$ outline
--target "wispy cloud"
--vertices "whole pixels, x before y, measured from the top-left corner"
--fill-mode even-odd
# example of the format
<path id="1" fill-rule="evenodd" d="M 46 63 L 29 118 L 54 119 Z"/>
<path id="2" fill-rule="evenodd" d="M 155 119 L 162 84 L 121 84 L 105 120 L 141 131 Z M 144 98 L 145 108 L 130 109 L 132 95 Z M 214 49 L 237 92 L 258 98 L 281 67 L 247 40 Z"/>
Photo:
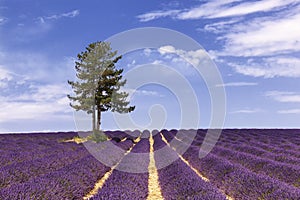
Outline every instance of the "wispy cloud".
<path id="1" fill-rule="evenodd" d="M 6 24 L 5 23 L 9 20 L 7 18 L 3 17 L 0 16 L 0 25 Z"/>
<path id="2" fill-rule="evenodd" d="M 44 24 L 45 22 L 45 21 L 44 17 L 38 17 L 37 20 L 37 22 L 41 23 L 39 24 Z"/>
<path id="3" fill-rule="evenodd" d="M 11 80 L 12 78 L 12 77 L 8 71 L 4 69 L 0 66 L 0 89 L 3 88 L 5 88 L 7 86 L 7 82 Z"/>
<path id="4" fill-rule="evenodd" d="M 16 51 L 12 53 L 10 52 L 3 52 L 0 58 L 0 64 L 2 67 L 2 75 L 6 70 L 6 76 L 8 72 L 17 75 L 22 74 L 23 77 L 27 77 L 31 81 L 41 81 L 45 83 L 53 82 L 53 77 L 48 76 L 51 74 L 55 76 L 57 81 L 64 81 L 74 77 L 74 58 L 68 57 L 64 57 L 60 59 L 56 60 L 52 60 L 46 54 L 42 53 L 23 51 Z"/>
<path id="5" fill-rule="evenodd" d="M 244 2 L 240 0 L 226 0 L 222 1 L 214 0 L 200 5 L 192 8 L 177 10 L 161 10 L 153 11 L 136 16 L 140 19 L 141 22 L 149 21 L 163 17 L 170 17 L 182 20 L 198 19 L 203 18 L 220 18 L 240 16 L 261 12 L 266 12 L 271 10 L 278 9 L 282 8 L 291 4 L 297 3 L 293 0 L 270 0 L 250 2 Z"/>
<path id="6" fill-rule="evenodd" d="M 21 120 L 34 120 L 33 124 L 48 120 L 63 120 L 72 121 L 72 110 L 69 105 L 69 101 L 66 95 L 71 93 L 71 89 L 66 82 L 69 79 L 74 78 L 74 63 L 72 58 L 63 58 L 60 60 L 56 60 L 50 59 L 46 54 L 26 51 L 16 51 L 13 53 L 6 51 L 0 53 L 0 86 L 1 90 L 0 95 L 0 123 L 9 123 Z"/>
<path id="7" fill-rule="evenodd" d="M 233 0 L 217 1 L 215 0 L 206 2 L 191 8 L 174 9 L 151 12 L 137 16 L 142 21 L 148 21 L 164 17 L 170 17 L 177 20 L 214 19 L 214 22 L 206 24 L 202 27 L 197 28 L 200 31 L 211 32 L 218 35 L 217 40 L 223 44 L 223 47 L 217 50 L 211 50 L 214 56 L 216 61 L 223 61 L 230 64 L 236 72 L 245 75 L 256 77 L 272 78 L 277 77 L 300 77 L 300 59 L 294 55 L 300 51 L 300 28 L 299 24 L 300 18 L 300 0 L 268 0 L 251 2 L 240 0 Z M 244 58 L 251 58 L 251 61 L 243 64 L 232 62 L 234 61 L 227 62 L 227 58 L 230 59 L 229 57 Z"/>
<path id="8" fill-rule="evenodd" d="M 179 13 L 179 10 L 161 10 L 159 11 L 155 11 L 139 15 L 136 17 L 142 22 L 146 22 L 156 19 L 164 17 L 173 16 Z"/>
<path id="9" fill-rule="evenodd" d="M 300 8 L 295 8 L 290 13 L 278 14 L 278 17 L 265 17 L 254 19 L 244 23 L 240 23 L 232 27 L 232 31 L 228 32 L 219 39 L 225 40 L 225 45 L 223 50 L 219 53 L 222 57 L 227 55 L 234 56 L 263 56 L 274 55 L 282 53 L 287 53 L 299 51 L 300 49 L 299 41 L 300 37 L 300 28 L 298 24 L 300 20 L 300 13 L 299 15 Z"/>
<path id="10" fill-rule="evenodd" d="M 143 50 L 143 54 L 148 57 L 150 56 L 153 50 L 149 49 L 151 48 L 146 48 Z"/>
<path id="11" fill-rule="evenodd" d="M 21 75 L 19 75 L 9 70 L 5 67 L 1 65 L 0 66 L 0 89 L 6 89 L 11 81 L 17 76 L 20 77 L 22 77 L 25 78 Z M 20 80 L 16 83 L 18 84 L 22 81 Z"/>
<path id="12" fill-rule="evenodd" d="M 261 109 L 240 109 L 242 110 L 238 110 L 230 112 L 232 114 L 249 114 L 263 112 L 263 110 Z"/>
<path id="13" fill-rule="evenodd" d="M 152 90 L 148 90 L 136 89 L 138 90 L 127 88 L 123 88 L 122 90 L 130 94 L 131 95 L 146 96 L 162 97 L 163 97 L 163 95 L 156 91 Z"/>
<path id="14" fill-rule="evenodd" d="M 10 72 L 2 66 L 0 64 L 0 80 L 11 80 L 12 79 L 11 72 Z"/>
<path id="15" fill-rule="evenodd" d="M 55 14 L 50 16 L 41 16 L 37 18 L 37 21 L 41 24 L 46 24 L 46 21 L 49 20 L 58 20 L 62 18 L 73 18 L 79 15 L 80 13 L 80 11 L 78 10 L 72 10 L 74 11 L 59 14 Z"/>
<path id="16" fill-rule="evenodd" d="M 300 59 L 296 57 L 286 56 L 284 57 L 273 57 L 265 58 L 257 60 L 249 59 L 248 62 L 241 64 L 229 62 L 228 65 L 232 67 L 236 72 L 241 74 L 256 77 L 272 78 L 277 77 L 292 77 L 296 78 L 300 77 Z"/>
<path id="17" fill-rule="evenodd" d="M 300 93 L 293 92 L 281 91 L 269 91 L 265 93 L 266 98 L 267 97 L 269 97 L 275 100 L 275 101 L 289 103 L 300 103 Z"/>
<path id="18" fill-rule="evenodd" d="M 281 110 L 277 111 L 277 113 L 282 114 L 300 114 L 300 109 L 289 109 L 287 110 Z"/>
<path id="19" fill-rule="evenodd" d="M 205 9 L 208 9 L 208 14 L 205 14 L 204 17 L 211 18 L 221 18 L 226 17 L 241 16 L 255 13 L 260 12 L 265 12 L 283 7 L 289 4 L 295 2 L 292 0 L 269 0 L 250 2 L 243 2 L 239 0 L 231 0 L 227 1 L 223 1 L 222 0 L 223 4 L 218 4 L 213 1 L 212 3 L 208 3 L 202 7 L 195 8 L 187 12 L 183 13 L 178 17 L 184 19 L 188 19 L 192 18 L 193 19 L 203 17 L 200 15 L 199 17 L 199 10 L 203 13 L 205 13 Z"/>
<path id="20" fill-rule="evenodd" d="M 137 95 L 148 96 L 153 96 L 162 97 L 163 95 L 158 93 L 157 91 L 143 90 L 137 90 L 136 93 Z"/>
<path id="21" fill-rule="evenodd" d="M 158 49 L 159 53 L 162 55 L 175 54 L 179 56 L 181 58 L 173 58 L 172 61 L 175 62 L 184 61 L 184 60 L 192 64 L 193 65 L 198 66 L 200 63 L 209 58 L 207 54 L 204 49 L 200 49 L 196 50 L 186 51 L 181 49 L 177 49 L 173 46 L 169 45 L 167 46 L 163 46 Z"/>
<path id="22" fill-rule="evenodd" d="M 13 100 L 18 101 L 29 101 L 42 102 L 53 101 L 53 99 L 57 99 L 65 97 L 70 93 L 70 89 L 68 89 L 66 84 L 50 84 L 46 85 L 31 85 L 29 89 L 25 94 L 18 96 Z"/>
<path id="23" fill-rule="evenodd" d="M 220 84 L 216 85 L 216 87 L 233 87 L 248 86 L 254 86 L 258 85 L 258 83 L 252 82 L 232 82 L 228 83 Z"/>
<path id="24" fill-rule="evenodd" d="M 0 107 L 0 122 L 6 122 L 18 120 L 27 120 L 31 119 L 38 120 L 46 120 L 58 118 L 64 119 L 73 117 L 70 114 L 72 111 L 68 104 L 70 104 L 66 96 L 70 91 L 66 86 L 66 84 L 55 84 L 53 85 L 33 85 L 25 90 L 23 94 L 17 95 L 11 95 L 7 97 L 0 96 L 1 100 Z"/>
<path id="25" fill-rule="evenodd" d="M 229 20 L 228 20 L 216 22 L 215 23 L 207 24 L 203 27 L 205 28 L 198 28 L 199 31 L 203 31 L 212 32 L 216 34 L 221 33 L 225 32 L 223 31 L 231 28 L 232 28 L 232 25 L 242 20 L 241 18 L 237 18 Z"/>
<path id="26" fill-rule="evenodd" d="M 73 18 L 79 15 L 80 13 L 80 11 L 78 10 L 72 10 L 74 11 L 58 14 L 57 14 L 45 17 L 47 19 L 54 19 L 56 20 L 62 18 Z"/>

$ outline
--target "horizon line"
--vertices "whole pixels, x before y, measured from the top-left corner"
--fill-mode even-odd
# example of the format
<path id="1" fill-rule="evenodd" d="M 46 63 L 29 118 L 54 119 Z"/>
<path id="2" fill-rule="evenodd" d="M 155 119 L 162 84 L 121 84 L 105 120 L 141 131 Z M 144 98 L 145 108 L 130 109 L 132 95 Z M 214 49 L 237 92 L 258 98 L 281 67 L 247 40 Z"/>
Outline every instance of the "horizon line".
<path id="1" fill-rule="evenodd" d="M 198 128 L 183 128 L 179 129 L 173 128 L 164 128 L 159 130 L 196 130 L 215 129 L 223 129 L 221 130 L 230 129 L 234 129 L 238 130 L 247 129 L 254 129 L 258 130 L 262 129 L 266 130 L 277 129 L 284 129 L 289 130 L 296 129 L 300 129 L 300 127 L 221 127 L 223 128 L 213 127 L 210 128 L 206 127 L 202 127 Z M 65 133 L 76 132 L 74 133 L 90 131 L 91 130 L 45 130 L 37 131 L 39 130 L 35 131 L 22 131 L 24 132 L 18 131 L 10 131 L 4 132 L 0 131 L 0 135 L 3 134 L 22 134 L 41 133 Z M 151 132 L 159 129 L 142 129 L 144 130 L 136 129 L 127 129 L 123 130 L 117 129 L 104 129 L 106 130 L 101 130 L 104 131 L 146 131 L 146 130 Z"/>

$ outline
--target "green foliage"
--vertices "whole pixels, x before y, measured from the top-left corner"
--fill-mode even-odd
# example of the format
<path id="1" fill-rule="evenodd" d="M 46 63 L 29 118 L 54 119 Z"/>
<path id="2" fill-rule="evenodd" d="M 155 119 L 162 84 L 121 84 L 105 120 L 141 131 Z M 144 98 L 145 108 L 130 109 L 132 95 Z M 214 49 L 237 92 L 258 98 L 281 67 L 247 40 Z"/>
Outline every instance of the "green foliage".
<path id="1" fill-rule="evenodd" d="M 69 105 L 77 111 L 82 110 L 88 113 L 92 113 L 94 111 L 95 101 L 95 96 L 96 90 L 98 86 L 98 81 L 103 73 L 103 72 L 111 60 L 116 54 L 116 52 L 111 52 L 111 48 L 110 48 L 108 43 L 100 42 L 90 44 L 85 51 L 77 55 L 78 61 L 75 62 L 76 75 L 78 80 L 74 82 L 75 81 L 67 81 L 72 86 L 75 96 L 73 97 L 69 95 L 68 96 L 71 101 L 75 103 Z"/>
<path id="2" fill-rule="evenodd" d="M 96 142 L 97 143 L 105 141 L 108 139 L 106 135 L 100 130 L 94 130 L 92 134 L 87 137 L 87 140 Z"/>
<path id="3" fill-rule="evenodd" d="M 98 85 L 96 89 L 95 97 L 96 103 L 101 112 L 104 111 L 110 110 L 114 112 L 115 111 L 119 112 L 120 113 L 125 113 L 133 111 L 135 107 L 133 106 L 127 107 L 129 103 L 130 102 L 126 101 L 127 97 L 128 97 L 128 93 L 119 91 L 121 87 L 125 85 L 126 81 L 127 80 L 122 80 L 122 75 L 123 69 L 118 69 L 120 70 L 115 69 L 115 63 L 116 63 L 123 57 L 119 56 L 118 56 L 107 67 L 103 72 L 100 79 L 98 81 Z"/>
<path id="4" fill-rule="evenodd" d="M 122 75 L 123 69 L 116 69 L 115 65 L 123 56 L 116 56 L 118 51 L 112 51 L 109 43 L 105 42 L 97 42 L 89 44 L 85 51 L 77 55 L 78 61 L 75 62 L 77 81 L 68 81 L 72 88 L 76 96 L 67 95 L 71 102 L 69 105 L 77 111 L 81 110 L 87 112 L 88 114 L 92 114 L 93 129 L 100 130 L 101 113 L 110 110 L 113 112 L 125 113 L 133 111 L 136 107 L 132 106 L 128 106 L 130 101 L 127 101 L 128 93 L 119 91 L 120 89 L 126 82 L 126 80 L 122 80 Z"/>

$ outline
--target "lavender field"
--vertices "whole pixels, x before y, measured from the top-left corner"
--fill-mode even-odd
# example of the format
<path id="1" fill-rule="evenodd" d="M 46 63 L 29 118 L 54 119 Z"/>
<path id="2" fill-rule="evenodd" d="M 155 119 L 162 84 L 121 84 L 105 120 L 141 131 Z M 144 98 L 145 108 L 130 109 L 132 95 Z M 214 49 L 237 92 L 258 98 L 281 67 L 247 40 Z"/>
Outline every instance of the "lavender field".
<path id="1" fill-rule="evenodd" d="M 107 135 L 115 140 L 108 141 L 124 150 L 125 154 L 117 158 L 113 167 L 109 167 L 100 162 L 88 151 L 84 145 L 73 142 L 64 142 L 78 135 L 74 132 L 59 133 L 0 134 L 0 199 L 6 200 L 17 199 L 151 199 L 248 199 L 255 199 L 259 200 L 266 199 L 282 199 L 295 200 L 300 199 L 300 130 L 284 129 L 224 129 L 216 145 L 210 153 L 203 158 L 199 159 L 199 149 L 205 137 L 207 130 L 200 129 L 184 154 L 180 155 L 180 144 L 185 144 L 185 138 L 176 136 L 177 130 L 152 131 L 152 135 L 149 131 L 140 132 L 136 131 L 131 134 L 119 131 L 106 131 Z M 134 173 L 118 170 L 119 165 L 125 165 L 133 161 L 136 166 L 143 167 L 150 170 L 144 173 Z M 130 156 L 136 153 L 147 153 L 147 159 L 132 161 Z M 165 160 L 176 156 L 176 161 L 164 167 L 159 167 Z M 158 153 L 164 146 L 170 150 L 168 155 Z M 185 130 L 185 135 L 189 138 L 189 131 Z M 115 141 L 118 136 L 120 142 Z"/>

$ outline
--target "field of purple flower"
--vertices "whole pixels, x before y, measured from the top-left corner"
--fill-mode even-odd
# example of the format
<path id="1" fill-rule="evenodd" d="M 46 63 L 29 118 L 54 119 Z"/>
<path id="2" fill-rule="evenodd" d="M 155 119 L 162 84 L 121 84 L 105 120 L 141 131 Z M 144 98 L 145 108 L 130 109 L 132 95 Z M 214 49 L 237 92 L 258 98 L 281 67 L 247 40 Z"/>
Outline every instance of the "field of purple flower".
<path id="1" fill-rule="evenodd" d="M 177 130 L 152 131 L 152 135 L 147 131 L 140 133 L 136 131 L 132 133 L 117 131 L 107 131 L 106 134 L 111 138 L 120 138 L 120 143 L 112 140 L 103 143 L 112 143 L 124 150 L 124 154 L 114 158 L 113 167 L 109 167 L 100 162 L 88 151 L 84 145 L 73 142 L 61 142 L 77 136 L 76 132 L 59 133 L 0 134 L 0 199 L 6 200 L 19 199 L 154 199 L 160 197 L 164 199 L 253 199 L 284 199 L 295 200 L 300 199 L 300 130 L 284 129 L 224 129 L 215 147 L 206 157 L 199 159 L 199 149 L 208 131 L 199 129 L 192 143 L 181 156 L 180 144 L 185 144 L 185 138 L 176 136 Z M 155 177 L 153 170 L 142 173 L 133 173 L 120 170 L 132 163 L 139 167 L 147 170 L 151 162 L 156 164 L 157 180 L 149 177 Z M 175 156 L 176 160 L 165 167 L 160 167 L 165 160 Z M 143 153 L 149 157 L 139 160 L 131 156 L 136 153 Z M 165 147 L 169 148 L 169 154 L 163 154 L 158 151 Z M 186 129 L 184 136 L 189 137 L 189 131 Z M 151 157 L 150 151 L 154 151 L 154 158 Z M 153 192 L 158 193 L 156 197 Z"/>

